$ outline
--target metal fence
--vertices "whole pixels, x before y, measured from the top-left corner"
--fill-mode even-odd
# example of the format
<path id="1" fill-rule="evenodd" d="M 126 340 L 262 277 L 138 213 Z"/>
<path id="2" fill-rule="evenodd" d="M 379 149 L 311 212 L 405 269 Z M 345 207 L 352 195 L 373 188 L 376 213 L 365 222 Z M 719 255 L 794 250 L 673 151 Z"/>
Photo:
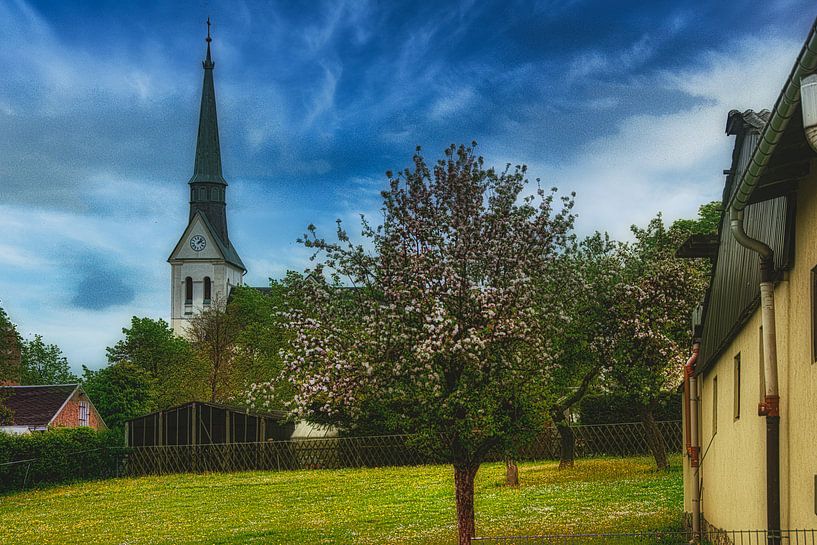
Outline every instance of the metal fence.
<path id="1" fill-rule="evenodd" d="M 652 532 L 617 533 L 588 533 L 517 536 L 479 537 L 472 538 L 472 543 L 476 545 L 629 545 L 645 545 L 649 544 L 678 545 L 691 543 L 692 533 L 687 531 L 654 531 Z M 700 543 L 704 545 L 817 545 L 817 529 L 802 529 L 800 530 L 782 530 L 773 534 L 763 530 L 740 530 L 707 532 L 702 535 Z"/>
<path id="2" fill-rule="evenodd" d="M 126 449 L 122 466 L 125 474 L 130 476 L 192 472 L 223 472 L 253 470 L 331 469 L 371 467 L 406 466 L 441 462 L 412 447 L 411 436 L 399 435 L 328 438 L 209 445 L 149 446 Z M 633 456 L 650 454 L 642 424 L 578 425 L 572 428 L 576 437 L 576 457 L 607 456 Z M 559 459 L 559 436 L 555 429 L 549 429 L 520 450 L 517 460 L 524 461 Z M 668 452 L 680 452 L 682 445 L 681 423 L 677 421 L 658 422 Z"/>

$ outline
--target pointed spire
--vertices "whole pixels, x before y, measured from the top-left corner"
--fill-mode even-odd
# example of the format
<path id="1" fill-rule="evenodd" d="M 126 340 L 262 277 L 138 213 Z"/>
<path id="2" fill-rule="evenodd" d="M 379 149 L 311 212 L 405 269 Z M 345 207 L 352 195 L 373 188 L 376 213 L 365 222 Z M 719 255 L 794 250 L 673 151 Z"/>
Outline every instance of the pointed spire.
<path id="1" fill-rule="evenodd" d="M 209 17 L 207 21 L 208 29 L 206 58 L 203 62 L 204 74 L 197 144 L 193 177 L 191 178 L 190 183 L 205 182 L 227 184 L 222 175 L 221 159 L 213 75 L 214 62 L 211 57 L 210 44 L 212 40 L 210 36 L 210 22 Z"/>
<path id="2" fill-rule="evenodd" d="M 207 27 L 207 35 L 206 39 L 207 45 L 206 59 L 203 63 L 203 67 L 206 69 L 213 69 L 214 65 L 211 59 L 211 49 L 210 45 L 212 41 L 210 34 L 210 30 L 211 24 L 209 16 L 206 21 Z"/>

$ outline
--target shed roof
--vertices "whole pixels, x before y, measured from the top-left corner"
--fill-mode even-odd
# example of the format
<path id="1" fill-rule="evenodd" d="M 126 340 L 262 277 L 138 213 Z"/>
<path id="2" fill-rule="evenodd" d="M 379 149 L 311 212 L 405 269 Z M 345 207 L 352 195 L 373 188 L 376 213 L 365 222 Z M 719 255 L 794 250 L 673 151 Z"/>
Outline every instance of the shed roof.
<path id="1" fill-rule="evenodd" d="M 58 413 L 70 397 L 80 386 L 79 384 L 65 384 L 61 385 L 9 386 L 0 387 L 0 395 L 3 399 L 3 403 L 14 412 L 12 425 L 21 426 L 43 427 L 48 425 Z"/>
<path id="2" fill-rule="evenodd" d="M 246 414 L 252 416 L 265 417 L 277 420 L 282 420 L 286 419 L 288 415 L 285 411 L 275 410 L 260 411 L 252 410 L 242 407 L 227 405 L 213 402 L 197 401 L 191 401 L 182 404 L 167 408 L 130 419 L 126 422 L 132 422 L 153 415 L 193 406 L 207 406 L 224 410 L 235 413 Z"/>

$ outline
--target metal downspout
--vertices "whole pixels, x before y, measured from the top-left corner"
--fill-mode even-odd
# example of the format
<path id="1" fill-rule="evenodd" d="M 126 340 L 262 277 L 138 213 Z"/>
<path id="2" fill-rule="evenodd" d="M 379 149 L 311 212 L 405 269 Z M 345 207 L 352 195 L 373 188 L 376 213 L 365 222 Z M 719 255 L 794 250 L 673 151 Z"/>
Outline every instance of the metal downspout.
<path id="1" fill-rule="evenodd" d="M 744 211 L 732 209 L 730 213 L 730 230 L 737 242 L 748 249 L 759 254 L 761 274 L 760 290 L 761 304 L 761 319 L 763 330 L 763 343 L 766 390 L 764 402 L 759 405 L 759 416 L 766 416 L 767 526 L 767 545 L 780 545 L 781 540 L 780 485 L 780 457 L 779 432 L 780 428 L 779 399 L 774 302 L 774 255 L 772 249 L 763 242 L 751 238 L 744 232 Z"/>
<path id="2" fill-rule="evenodd" d="M 701 535 L 700 525 L 701 521 L 700 496 L 699 456 L 700 450 L 698 428 L 698 399 L 696 379 L 694 371 L 700 350 L 700 339 L 696 338 L 693 342 L 692 353 L 684 369 L 687 398 L 685 403 L 687 408 L 687 440 L 690 463 L 690 471 L 693 479 L 692 496 L 692 543 L 699 543 Z"/>

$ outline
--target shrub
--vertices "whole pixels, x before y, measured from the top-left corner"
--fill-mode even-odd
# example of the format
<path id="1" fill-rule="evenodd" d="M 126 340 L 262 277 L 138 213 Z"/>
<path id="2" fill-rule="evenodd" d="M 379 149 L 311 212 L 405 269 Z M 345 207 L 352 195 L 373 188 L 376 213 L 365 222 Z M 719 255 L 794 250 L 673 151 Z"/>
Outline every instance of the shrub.
<path id="1" fill-rule="evenodd" d="M 15 435 L 0 433 L 0 491 L 18 490 L 29 485 L 66 482 L 110 477 L 117 474 L 121 454 L 122 436 L 118 433 L 107 431 L 98 432 L 90 428 L 55 428 L 45 432 L 36 432 L 24 435 Z M 32 460 L 29 462 L 9 464 L 9 462 Z"/>

